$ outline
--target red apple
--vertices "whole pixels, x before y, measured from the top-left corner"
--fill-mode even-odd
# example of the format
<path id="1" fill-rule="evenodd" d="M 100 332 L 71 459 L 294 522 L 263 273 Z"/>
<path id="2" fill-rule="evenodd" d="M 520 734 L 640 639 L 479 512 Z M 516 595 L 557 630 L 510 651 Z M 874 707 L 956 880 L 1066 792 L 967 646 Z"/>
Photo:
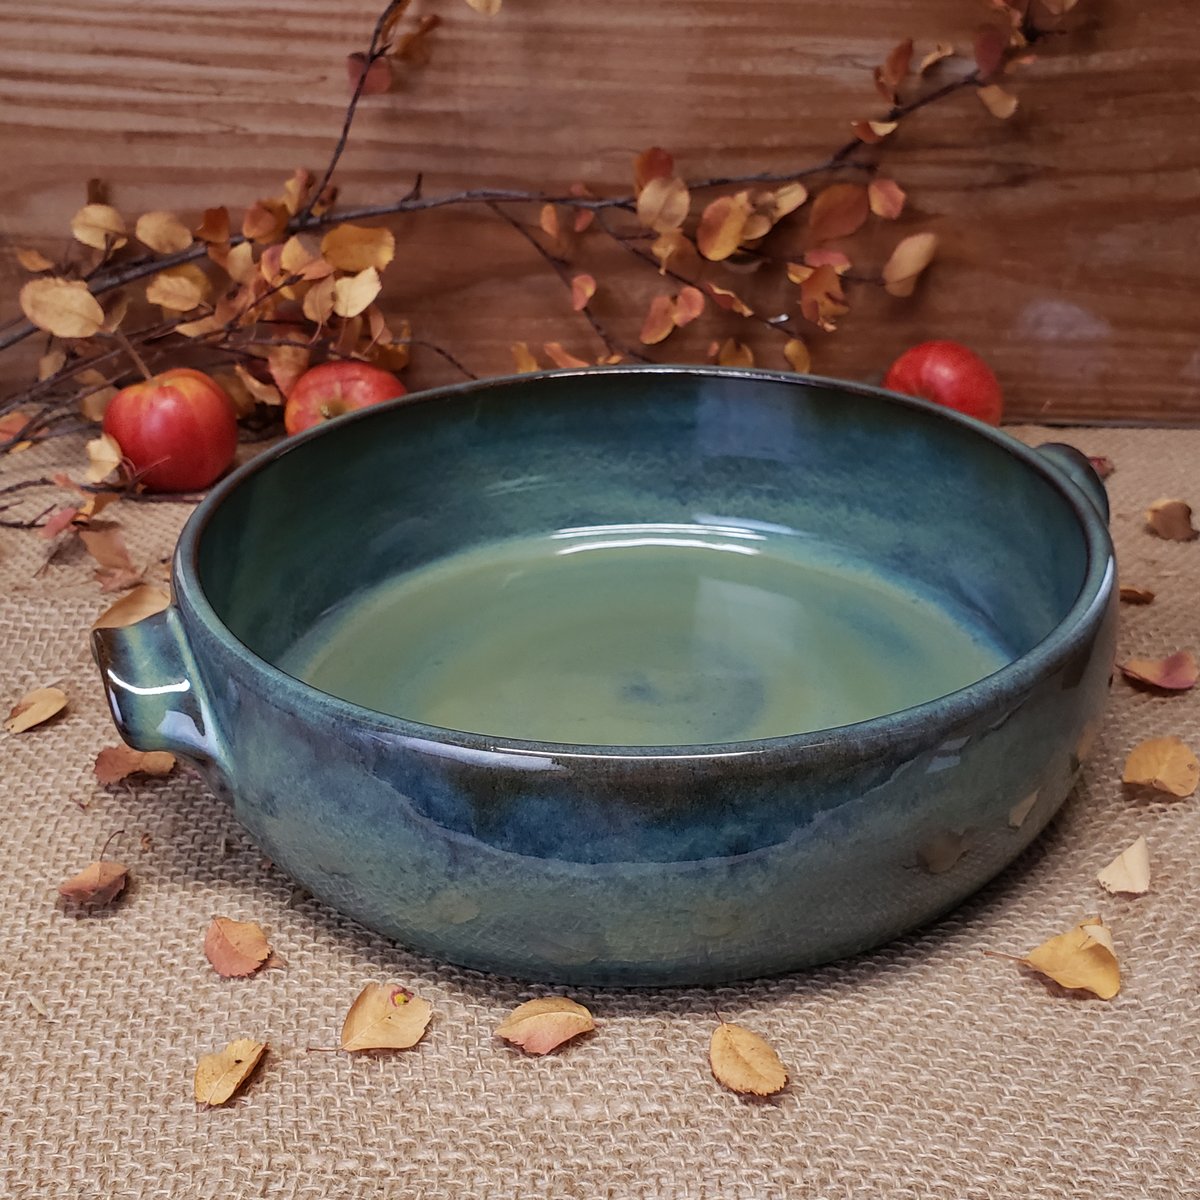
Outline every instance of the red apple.
<path id="1" fill-rule="evenodd" d="M 969 348 L 957 342 L 944 340 L 921 343 L 907 350 L 891 364 L 883 381 L 884 387 L 899 392 L 920 397 L 967 414 L 990 424 L 999 425 L 1002 414 L 1002 395 L 999 383 L 987 363 Z"/>
<path id="2" fill-rule="evenodd" d="M 286 432 L 293 434 L 351 411 L 363 408 L 405 395 L 406 387 L 391 373 L 360 361 L 340 360 L 323 364 L 308 371 L 297 380 L 288 395 L 284 416 Z"/>
<path id="3" fill-rule="evenodd" d="M 237 421 L 234 405 L 224 390 L 206 374 L 190 368 L 175 368 L 124 388 L 115 395 L 105 411 L 102 428 L 118 442 L 122 452 L 148 490 L 176 492 L 199 490 L 214 482 L 233 463 L 237 445 Z"/>

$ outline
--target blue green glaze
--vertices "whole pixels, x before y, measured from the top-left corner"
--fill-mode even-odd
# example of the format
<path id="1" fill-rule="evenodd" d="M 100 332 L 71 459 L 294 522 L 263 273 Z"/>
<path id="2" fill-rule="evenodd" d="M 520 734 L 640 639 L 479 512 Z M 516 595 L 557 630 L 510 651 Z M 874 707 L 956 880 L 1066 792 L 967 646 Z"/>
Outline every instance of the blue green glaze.
<path id="1" fill-rule="evenodd" d="M 1112 549 L 1101 515 L 1104 490 L 1067 450 L 1041 455 L 967 418 L 870 388 L 763 372 L 669 367 L 557 373 L 448 388 L 354 415 L 285 443 L 217 487 L 185 528 L 175 559 L 175 608 L 143 625 L 95 635 L 117 725 L 132 745 L 172 749 L 197 761 L 273 860 L 325 901 L 413 947 L 458 963 L 537 979 L 608 984 L 677 984 L 773 973 L 860 951 L 938 916 L 991 878 L 1029 843 L 1068 795 L 1107 693 L 1117 614 Z M 764 740 L 681 747 L 574 745 L 511 740 L 437 729 L 358 707 L 309 687 L 272 665 L 337 605 L 404 571 L 491 541 L 584 526 L 694 521 L 705 515 L 796 529 L 929 590 L 1015 656 L 1002 670 L 950 695 L 856 725 Z"/>

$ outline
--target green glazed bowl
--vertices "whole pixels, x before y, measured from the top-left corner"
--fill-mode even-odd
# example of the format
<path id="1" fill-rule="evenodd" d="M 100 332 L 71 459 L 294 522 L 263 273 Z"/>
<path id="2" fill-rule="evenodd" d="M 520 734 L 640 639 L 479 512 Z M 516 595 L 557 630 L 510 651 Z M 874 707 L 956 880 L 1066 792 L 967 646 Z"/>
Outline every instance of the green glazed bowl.
<path id="1" fill-rule="evenodd" d="M 829 380 L 741 369 L 640 367 L 520 376 L 443 389 L 362 411 L 280 444 L 223 481 L 195 511 L 177 546 L 172 607 L 130 628 L 97 630 L 93 643 L 116 725 L 132 746 L 169 750 L 196 763 L 272 860 L 323 901 L 414 948 L 455 963 L 536 980 L 645 985 L 709 982 L 784 971 L 861 951 L 939 916 L 994 876 L 1037 835 L 1070 792 L 1107 697 L 1116 631 L 1115 570 L 1103 486 L 1070 447 L 1027 448 L 1002 432 L 911 398 Z"/>

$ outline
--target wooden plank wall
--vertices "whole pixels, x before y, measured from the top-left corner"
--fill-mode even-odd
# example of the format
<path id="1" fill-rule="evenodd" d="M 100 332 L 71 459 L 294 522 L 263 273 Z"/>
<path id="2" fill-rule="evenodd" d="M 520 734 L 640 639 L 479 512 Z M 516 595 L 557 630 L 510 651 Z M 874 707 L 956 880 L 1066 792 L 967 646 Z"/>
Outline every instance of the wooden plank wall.
<path id="1" fill-rule="evenodd" d="M 1190 0 L 1081 0 L 1083 28 L 1017 80 L 1021 109 L 1010 123 L 996 122 L 969 93 L 915 116 L 886 149 L 887 169 L 911 194 L 903 229 L 936 228 L 945 249 L 917 298 L 904 302 L 861 288 L 841 331 L 811 338 L 817 371 L 870 381 L 906 344 L 935 335 L 961 339 L 988 355 L 1003 379 L 1014 419 L 1180 423 L 1200 422 L 1200 316 L 1194 259 L 1200 239 L 1200 32 Z M 340 179 L 348 203 L 383 202 L 424 171 L 426 193 L 472 185 L 627 187 L 631 154 L 654 142 L 670 148 L 685 174 L 734 173 L 817 162 L 844 139 L 850 119 L 878 111 L 869 70 L 901 36 L 966 43 L 987 10 L 983 0 L 708 0 L 508 1 L 499 17 L 483 18 L 460 0 L 417 0 L 443 17 L 431 64 L 410 74 L 401 92 L 367 101 Z M 369 1 L 73 0 L 51 6 L 0 0 L 0 238 L 0 318 L 15 312 L 14 244 L 57 248 L 89 175 L 111 180 L 113 201 L 126 211 L 244 203 L 273 192 L 296 165 L 322 166 L 340 125 L 347 91 L 344 55 L 364 43 L 378 7 Z M 555 340 L 588 357 L 599 347 L 556 279 L 517 234 L 484 211 L 459 209 L 395 220 L 400 249 L 386 303 L 481 374 L 508 371 L 510 342 Z M 599 236 L 583 240 L 579 264 L 601 280 L 596 310 L 625 340 L 633 340 L 658 278 Z M 766 365 L 783 367 L 779 337 L 724 313 L 655 350 L 659 358 L 699 358 L 714 333 L 745 335 Z M 899 231 L 877 223 L 859 242 L 862 261 L 880 261 Z M 454 372 L 426 353 L 409 370 L 414 387 L 448 381 Z M 758 280 L 739 281 L 769 312 L 783 302 Z M 799 243 L 799 228 L 776 237 L 780 254 Z M 16 358 L 0 359 L 10 386 Z"/>

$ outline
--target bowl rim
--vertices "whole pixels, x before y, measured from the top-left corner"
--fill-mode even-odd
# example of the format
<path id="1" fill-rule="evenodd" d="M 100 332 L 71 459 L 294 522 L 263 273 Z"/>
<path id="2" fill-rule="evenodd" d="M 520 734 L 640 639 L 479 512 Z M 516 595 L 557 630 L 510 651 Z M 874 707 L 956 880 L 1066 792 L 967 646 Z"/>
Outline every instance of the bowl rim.
<path id="1" fill-rule="evenodd" d="M 843 746 L 859 754 L 913 735 L 924 740 L 994 711 L 1006 711 L 1034 686 L 1069 662 L 1103 616 L 1115 585 L 1115 557 L 1107 525 L 1082 489 L 1038 451 L 996 427 L 934 403 L 872 385 L 811 374 L 693 364 L 625 364 L 612 366 L 562 369 L 483 378 L 407 394 L 316 425 L 257 454 L 214 486 L 189 517 L 177 542 L 172 580 L 174 599 L 185 619 L 194 617 L 227 653 L 264 679 L 293 712 L 314 706 L 353 723 L 429 746 L 452 746 L 466 754 L 576 760 L 659 759 L 675 761 L 804 755 Z M 477 393 L 487 393 L 544 379 L 587 378 L 613 374 L 694 376 L 813 386 L 889 402 L 958 425 L 992 442 L 1053 486 L 1074 511 L 1085 540 L 1086 563 L 1079 592 L 1063 619 L 1029 650 L 991 674 L 947 694 L 904 709 L 849 724 L 770 738 L 707 744 L 631 745 L 554 742 L 512 738 L 429 725 L 362 706 L 307 684 L 254 652 L 232 633 L 205 596 L 199 577 L 199 545 L 206 527 L 227 496 L 252 477 L 318 437 L 337 436 L 338 430 L 396 409 Z"/>

